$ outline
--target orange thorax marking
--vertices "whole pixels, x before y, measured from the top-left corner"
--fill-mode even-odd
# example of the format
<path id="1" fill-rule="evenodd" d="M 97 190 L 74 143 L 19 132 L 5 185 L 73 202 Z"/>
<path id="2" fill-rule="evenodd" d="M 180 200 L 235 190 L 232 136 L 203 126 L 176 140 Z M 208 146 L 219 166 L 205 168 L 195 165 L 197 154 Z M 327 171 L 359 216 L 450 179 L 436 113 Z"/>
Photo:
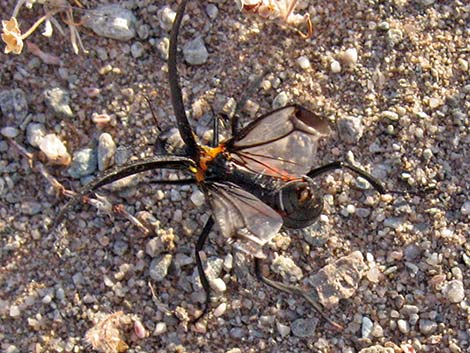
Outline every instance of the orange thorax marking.
<path id="1" fill-rule="evenodd" d="M 206 171 L 208 167 L 207 164 L 214 160 L 220 153 L 224 152 L 225 148 L 223 144 L 221 144 L 216 147 L 201 146 L 201 153 L 198 166 L 195 175 L 197 182 L 202 182 L 204 179 Z"/>

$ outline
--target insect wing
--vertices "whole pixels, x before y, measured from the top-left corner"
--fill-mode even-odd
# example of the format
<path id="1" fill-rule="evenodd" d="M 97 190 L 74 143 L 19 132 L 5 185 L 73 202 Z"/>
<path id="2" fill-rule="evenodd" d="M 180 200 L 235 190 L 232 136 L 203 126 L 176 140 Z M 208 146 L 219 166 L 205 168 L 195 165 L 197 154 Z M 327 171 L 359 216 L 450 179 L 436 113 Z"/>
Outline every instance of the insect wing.
<path id="1" fill-rule="evenodd" d="M 292 105 L 277 110 L 261 117 L 249 124 L 241 130 L 239 134 L 226 142 L 226 148 L 234 162 L 253 172 L 278 177 L 288 177 L 304 175 L 310 170 L 314 162 L 314 157 L 316 153 L 317 142 L 319 138 L 328 134 L 329 130 L 328 122 L 309 111 L 297 105 Z"/>
<path id="2" fill-rule="evenodd" d="M 268 242 L 280 230 L 283 222 L 281 216 L 271 208 L 252 194 L 231 183 L 207 183 L 204 188 L 216 220 L 222 233 L 226 237 L 235 239 L 234 246 L 244 252 L 259 258 L 263 258 L 262 246 Z"/>

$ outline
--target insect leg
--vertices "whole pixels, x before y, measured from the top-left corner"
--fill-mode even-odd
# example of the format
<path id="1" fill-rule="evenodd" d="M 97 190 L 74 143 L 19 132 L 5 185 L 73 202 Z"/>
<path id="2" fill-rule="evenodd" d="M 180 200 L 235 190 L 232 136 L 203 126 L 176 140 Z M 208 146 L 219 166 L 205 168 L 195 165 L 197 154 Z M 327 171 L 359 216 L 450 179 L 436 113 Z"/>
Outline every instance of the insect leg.
<path id="1" fill-rule="evenodd" d="M 197 241 L 195 248 L 195 254 L 197 267 L 199 276 L 204 290 L 206 294 L 206 298 L 203 310 L 199 316 L 192 320 L 193 323 L 195 323 L 202 317 L 206 314 L 210 306 L 210 296 L 211 290 L 208 278 L 204 271 L 204 269 L 201 258 L 199 252 L 201 251 L 214 224 L 214 219 L 211 217 L 209 217 Z"/>
<path id="2" fill-rule="evenodd" d="M 336 161 L 314 169 L 309 172 L 307 176 L 313 179 L 318 176 L 327 172 L 339 169 L 347 169 L 354 172 L 365 179 L 373 186 L 375 190 L 381 194 L 385 194 L 386 190 L 380 181 L 365 171 L 349 163 L 340 161 Z"/>
<path id="3" fill-rule="evenodd" d="M 272 280 L 264 276 L 262 273 L 261 264 L 262 266 L 262 260 L 258 258 L 254 258 L 255 272 L 257 277 L 260 281 L 273 288 L 292 295 L 297 295 L 303 297 L 324 319 L 334 327 L 339 330 L 345 329 L 339 324 L 333 321 L 324 313 L 322 308 L 320 304 L 310 295 L 304 290 L 298 287 L 290 285 L 284 284 L 284 283 Z"/>

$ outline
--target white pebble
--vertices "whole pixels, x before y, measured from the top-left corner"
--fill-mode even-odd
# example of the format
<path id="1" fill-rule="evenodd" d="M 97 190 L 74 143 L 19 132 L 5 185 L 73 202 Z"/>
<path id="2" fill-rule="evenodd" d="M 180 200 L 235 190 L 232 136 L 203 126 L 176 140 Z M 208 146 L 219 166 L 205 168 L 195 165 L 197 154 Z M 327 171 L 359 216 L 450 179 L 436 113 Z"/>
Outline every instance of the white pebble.
<path id="1" fill-rule="evenodd" d="M 225 312 L 227 308 L 227 304 L 225 303 L 221 303 L 221 304 L 217 306 L 213 313 L 215 317 L 219 317 L 223 315 Z"/>
<path id="2" fill-rule="evenodd" d="M 54 134 L 49 134 L 42 138 L 39 142 L 39 147 L 49 160 L 51 163 L 59 165 L 68 165 L 71 161 L 71 157 L 62 141 Z"/>
<path id="3" fill-rule="evenodd" d="M 301 56 L 296 60 L 298 65 L 304 70 L 308 70 L 311 66 L 311 64 L 307 56 Z"/>
<path id="4" fill-rule="evenodd" d="M 10 138 L 14 138 L 18 136 L 19 132 L 20 131 L 16 128 L 14 127 L 10 127 L 8 126 L 1 129 L 1 134 L 5 137 Z"/>
<path id="5" fill-rule="evenodd" d="M 38 147 L 39 143 L 39 142 L 46 134 L 45 128 L 43 124 L 39 123 L 30 123 L 27 127 L 27 133 L 26 131 L 27 139 L 28 143 L 32 146 L 34 147 Z"/>
<path id="6" fill-rule="evenodd" d="M 19 307 L 16 305 L 12 305 L 10 308 L 9 313 L 10 317 L 15 318 L 19 316 L 20 316 L 21 313 Z"/>
<path id="7" fill-rule="evenodd" d="M 358 59 L 358 54 L 356 48 L 350 48 L 345 51 L 342 56 L 343 60 L 346 65 L 351 66 L 356 64 Z"/>
<path id="8" fill-rule="evenodd" d="M 155 329 L 153 333 L 156 336 L 158 336 L 165 333 L 167 331 L 167 327 L 165 322 L 159 322 L 158 324 L 157 322 Z"/>
<path id="9" fill-rule="evenodd" d="M 281 336 L 281 337 L 285 337 L 290 334 L 291 329 L 290 328 L 290 327 L 279 322 L 276 322 L 276 327 L 278 331 Z"/>
<path id="10" fill-rule="evenodd" d="M 330 65 L 330 70 L 334 73 L 340 73 L 341 71 L 341 65 L 338 61 L 334 60 L 333 60 Z"/>
<path id="11" fill-rule="evenodd" d="M 211 288 L 220 293 L 225 292 L 227 288 L 225 282 L 220 278 L 216 278 L 210 281 Z"/>
<path id="12" fill-rule="evenodd" d="M 368 338 L 370 335 L 372 331 L 373 327 L 373 323 L 368 317 L 364 316 L 362 319 L 362 325 L 361 332 L 362 338 Z"/>

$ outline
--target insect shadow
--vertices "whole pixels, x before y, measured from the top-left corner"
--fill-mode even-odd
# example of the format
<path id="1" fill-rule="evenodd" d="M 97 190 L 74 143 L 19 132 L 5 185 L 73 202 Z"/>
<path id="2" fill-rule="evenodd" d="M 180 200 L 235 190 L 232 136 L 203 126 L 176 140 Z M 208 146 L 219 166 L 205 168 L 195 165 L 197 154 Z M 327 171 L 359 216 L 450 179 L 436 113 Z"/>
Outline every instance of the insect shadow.
<path id="1" fill-rule="evenodd" d="M 337 161 L 312 169 L 312 161 L 315 157 L 318 140 L 331 132 L 327 120 L 298 105 L 290 105 L 265 114 L 240 129 L 238 125 L 238 119 L 233 119 L 231 125 L 232 137 L 219 143 L 217 129 L 215 128 L 212 146 L 201 145 L 196 141 L 185 111 L 177 69 L 177 39 L 187 0 L 183 0 L 178 7 L 170 37 L 168 65 L 171 99 L 177 122 L 177 127 L 184 143 L 183 155 L 157 155 L 152 158 L 132 163 L 110 172 L 83 187 L 63 208 L 54 222 L 54 229 L 64 218 L 66 213 L 83 199 L 85 195 L 115 181 L 141 172 L 158 169 L 169 169 L 189 172 L 191 177 L 178 180 L 157 180 L 158 184 L 195 184 L 203 191 L 212 212 L 196 242 L 195 255 L 198 272 L 206 297 L 204 307 L 196 321 L 209 310 L 211 288 L 201 260 L 200 253 L 215 222 L 221 233 L 236 249 L 254 257 L 254 272 L 258 279 L 271 287 L 290 294 L 301 296 L 314 307 L 325 320 L 338 329 L 343 328 L 323 312 L 321 306 L 306 290 L 266 278 L 262 272 L 263 248 L 282 228 L 301 229 L 313 224 L 318 218 L 324 206 L 321 192 L 315 186 L 312 179 L 324 173 L 338 169 L 347 169 L 363 177 L 381 194 L 386 191 L 379 181 L 361 169 L 341 161 Z"/>

